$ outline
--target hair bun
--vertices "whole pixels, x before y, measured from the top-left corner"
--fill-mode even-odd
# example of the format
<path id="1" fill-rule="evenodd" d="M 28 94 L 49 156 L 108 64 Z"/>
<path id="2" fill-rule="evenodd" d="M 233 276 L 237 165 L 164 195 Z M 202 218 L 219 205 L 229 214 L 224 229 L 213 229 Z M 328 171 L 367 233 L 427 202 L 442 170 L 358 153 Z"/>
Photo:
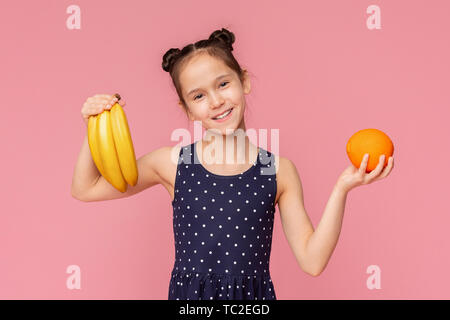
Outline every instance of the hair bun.
<path id="1" fill-rule="evenodd" d="M 171 48 L 164 54 L 163 58 L 162 67 L 164 71 L 169 72 L 170 72 L 171 69 L 174 63 L 180 54 L 181 52 L 181 50 L 177 48 Z"/>
<path id="2" fill-rule="evenodd" d="M 224 43 L 229 49 L 231 52 L 233 49 L 232 44 L 234 43 L 235 39 L 235 37 L 233 33 L 224 28 L 220 29 L 222 30 L 217 30 L 213 32 L 210 36 L 208 40 L 210 41 L 214 41 L 218 40 Z"/>

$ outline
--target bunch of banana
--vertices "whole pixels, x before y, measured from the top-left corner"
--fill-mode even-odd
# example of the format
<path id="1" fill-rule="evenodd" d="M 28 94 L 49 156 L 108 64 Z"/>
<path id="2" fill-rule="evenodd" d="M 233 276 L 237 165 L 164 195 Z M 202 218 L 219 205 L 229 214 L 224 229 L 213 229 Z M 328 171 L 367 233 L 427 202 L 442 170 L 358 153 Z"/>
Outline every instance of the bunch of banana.
<path id="1" fill-rule="evenodd" d="M 92 157 L 97 168 L 104 178 L 119 191 L 126 192 L 128 185 L 135 186 L 138 178 L 138 172 L 135 154 L 126 116 L 121 106 L 117 102 L 109 110 L 105 110 L 101 113 L 94 116 L 90 116 L 88 123 L 88 141 Z M 116 93 L 116 97 L 120 100 L 120 96 Z"/>

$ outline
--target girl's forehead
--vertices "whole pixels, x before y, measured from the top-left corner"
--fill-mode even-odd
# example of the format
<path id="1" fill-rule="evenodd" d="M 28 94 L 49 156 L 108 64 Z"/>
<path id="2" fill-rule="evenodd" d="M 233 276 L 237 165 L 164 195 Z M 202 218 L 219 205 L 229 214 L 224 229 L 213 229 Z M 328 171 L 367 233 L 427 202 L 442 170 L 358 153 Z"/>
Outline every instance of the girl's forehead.
<path id="1" fill-rule="evenodd" d="M 187 96 L 194 90 L 207 86 L 216 81 L 220 76 L 227 75 L 233 77 L 235 72 L 227 66 L 216 59 L 216 63 L 211 60 L 202 62 L 199 60 L 195 61 L 191 64 L 189 63 L 179 75 L 179 79 L 184 92 Z"/>
<path id="2" fill-rule="evenodd" d="M 202 79 L 206 76 L 212 76 L 217 75 L 224 72 L 229 72 L 230 68 L 222 61 L 219 59 L 206 54 L 201 54 L 196 57 L 192 58 L 185 66 L 183 71 L 180 74 L 181 78 L 183 76 L 187 79 L 191 78 L 193 79 L 198 78 Z"/>

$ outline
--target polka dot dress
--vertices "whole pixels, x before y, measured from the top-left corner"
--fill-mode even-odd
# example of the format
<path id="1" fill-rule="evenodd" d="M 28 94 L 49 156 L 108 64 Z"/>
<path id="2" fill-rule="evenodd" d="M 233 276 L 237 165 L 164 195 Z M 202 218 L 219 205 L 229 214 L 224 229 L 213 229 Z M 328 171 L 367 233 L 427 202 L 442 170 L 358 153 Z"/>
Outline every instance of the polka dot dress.
<path id="1" fill-rule="evenodd" d="M 269 272 L 269 265 L 275 208 L 276 182 L 275 159 L 271 153 L 259 147 L 257 161 L 247 170 L 239 174 L 224 176 L 211 173 L 198 161 L 195 142 L 180 149 L 176 175 L 174 199 L 172 203 L 173 209 L 173 224 L 175 247 L 175 261 L 169 285 L 169 300 L 219 300 L 223 299 L 242 300 L 275 300 L 276 296 Z"/>

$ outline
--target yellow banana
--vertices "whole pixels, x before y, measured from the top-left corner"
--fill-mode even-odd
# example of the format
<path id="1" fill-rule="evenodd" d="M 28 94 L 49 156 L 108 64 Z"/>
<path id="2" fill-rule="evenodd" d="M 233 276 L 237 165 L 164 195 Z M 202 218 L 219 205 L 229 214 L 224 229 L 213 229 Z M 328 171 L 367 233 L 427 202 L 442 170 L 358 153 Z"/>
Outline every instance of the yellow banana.
<path id="1" fill-rule="evenodd" d="M 126 180 L 129 185 L 134 186 L 136 185 L 138 177 L 138 172 L 135 154 L 130 132 L 126 116 L 121 106 L 117 102 L 111 108 L 111 123 L 115 146 L 117 153 L 121 171 L 125 180 Z"/>
<path id="2" fill-rule="evenodd" d="M 98 115 L 93 115 L 95 116 L 90 116 L 88 122 L 88 141 L 91 153 L 91 155 L 96 166 L 98 170 L 102 176 L 105 176 L 98 148 L 97 133 L 98 119 Z"/>
<path id="3" fill-rule="evenodd" d="M 105 173 L 104 178 L 117 189 L 122 192 L 127 191 L 127 183 L 122 174 L 115 146 L 113 134 L 112 130 L 111 115 L 109 110 L 105 110 L 97 116 L 99 117 L 97 129 L 97 145 L 104 172 Z"/>

